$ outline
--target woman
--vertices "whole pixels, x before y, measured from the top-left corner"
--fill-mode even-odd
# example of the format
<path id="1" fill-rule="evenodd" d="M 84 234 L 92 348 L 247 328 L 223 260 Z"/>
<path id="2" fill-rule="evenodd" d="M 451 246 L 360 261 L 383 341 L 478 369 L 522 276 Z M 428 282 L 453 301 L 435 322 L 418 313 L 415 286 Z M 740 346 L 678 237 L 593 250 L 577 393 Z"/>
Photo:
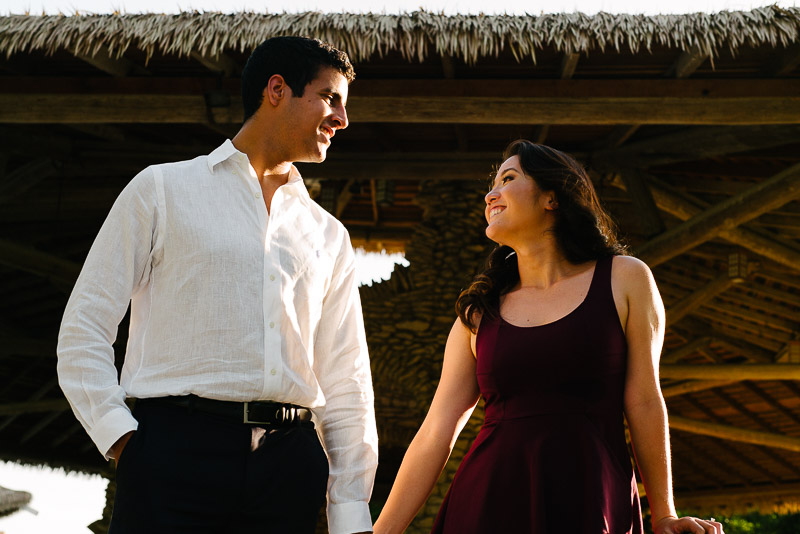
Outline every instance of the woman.
<path id="1" fill-rule="evenodd" d="M 672 495 L 667 415 L 658 380 L 658 362 L 664 335 L 664 309 L 651 273 L 642 261 L 626 256 L 584 170 L 572 158 L 556 150 L 521 139 L 510 144 L 486 198 L 487 236 L 499 244 L 488 259 L 486 270 L 458 297 L 458 316 L 447 341 L 441 380 L 426 419 L 409 447 L 389 498 L 375 526 L 375 534 L 402 533 L 429 495 L 450 454 L 453 444 L 482 394 L 486 400 L 485 423 L 458 470 L 434 525 L 434 533 L 641 534 L 642 520 L 637 488 L 625 440 L 623 411 L 628 422 L 636 460 L 645 485 L 656 534 L 687 532 L 723 534 L 720 523 L 676 516 Z"/>

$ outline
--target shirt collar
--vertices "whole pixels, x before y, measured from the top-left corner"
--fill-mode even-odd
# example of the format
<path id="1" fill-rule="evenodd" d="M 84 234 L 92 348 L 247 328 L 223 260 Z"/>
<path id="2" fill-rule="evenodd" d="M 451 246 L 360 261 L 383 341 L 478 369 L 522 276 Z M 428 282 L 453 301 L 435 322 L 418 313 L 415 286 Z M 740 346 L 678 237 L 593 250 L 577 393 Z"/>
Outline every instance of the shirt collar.
<path id="1" fill-rule="evenodd" d="M 246 158 L 247 156 L 235 148 L 235 147 L 230 139 L 226 139 L 224 142 L 207 156 L 207 161 L 210 171 L 213 172 L 216 165 L 236 155 L 242 156 Z M 304 184 L 302 176 L 296 166 L 292 165 L 289 174 L 286 185 L 291 186 L 291 188 L 301 193 L 302 196 L 308 197 L 307 189 Z"/>

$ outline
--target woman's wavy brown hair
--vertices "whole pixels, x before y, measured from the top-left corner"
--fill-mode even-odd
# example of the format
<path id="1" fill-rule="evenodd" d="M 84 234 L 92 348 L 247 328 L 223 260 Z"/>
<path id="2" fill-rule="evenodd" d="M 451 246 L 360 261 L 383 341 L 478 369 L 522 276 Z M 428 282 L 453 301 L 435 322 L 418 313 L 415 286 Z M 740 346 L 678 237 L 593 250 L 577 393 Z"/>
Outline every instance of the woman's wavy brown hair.
<path id="1" fill-rule="evenodd" d="M 626 247 L 618 238 L 615 224 L 600 203 L 591 181 L 583 167 L 571 156 L 549 147 L 521 139 L 513 142 L 504 150 L 503 161 L 515 155 L 519 157 L 522 170 L 526 175 L 534 180 L 541 191 L 554 193 L 559 207 L 555 211 L 555 222 L 552 230 L 559 248 L 570 263 L 577 264 L 627 252 Z M 499 314 L 499 299 L 520 281 L 516 254 L 512 248 L 500 244 L 489 255 L 483 272 L 476 276 L 468 288 L 461 292 L 456 303 L 456 310 L 461 321 L 475 333 L 477 327 L 476 315 L 496 318 Z"/>

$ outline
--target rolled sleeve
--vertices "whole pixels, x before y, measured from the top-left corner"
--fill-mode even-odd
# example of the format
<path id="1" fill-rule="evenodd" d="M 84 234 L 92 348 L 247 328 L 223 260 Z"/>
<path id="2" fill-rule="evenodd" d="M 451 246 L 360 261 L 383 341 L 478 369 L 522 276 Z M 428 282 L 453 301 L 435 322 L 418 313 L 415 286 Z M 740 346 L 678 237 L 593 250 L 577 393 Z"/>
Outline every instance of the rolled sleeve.
<path id="1" fill-rule="evenodd" d="M 341 250 L 337 259 L 331 284 L 323 304 L 322 314 L 315 342 L 315 371 L 325 397 L 326 405 L 321 421 L 320 433 L 329 459 L 328 506 L 327 510 L 330 532 L 334 534 L 372 531 L 368 502 L 371 495 L 378 458 L 377 435 L 374 410 L 374 399 L 364 326 L 355 270 L 355 257 L 348 237 L 345 233 Z"/>

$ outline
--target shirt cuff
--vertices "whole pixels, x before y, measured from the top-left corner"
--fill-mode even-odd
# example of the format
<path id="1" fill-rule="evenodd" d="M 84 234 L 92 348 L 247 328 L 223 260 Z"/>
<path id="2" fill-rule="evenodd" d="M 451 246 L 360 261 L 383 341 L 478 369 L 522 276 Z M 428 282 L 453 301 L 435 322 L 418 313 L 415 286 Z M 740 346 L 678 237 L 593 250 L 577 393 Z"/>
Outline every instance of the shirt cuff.
<path id="1" fill-rule="evenodd" d="M 110 459 L 108 455 L 109 450 L 124 434 L 138 429 L 138 423 L 131 413 L 127 408 L 117 408 L 104 416 L 93 426 L 89 433 L 91 438 L 100 452 L 106 460 Z"/>
<path id="2" fill-rule="evenodd" d="M 328 525 L 330 534 L 348 534 L 373 531 L 369 507 L 367 502 L 360 501 L 337 504 L 328 504 L 327 511 Z"/>

